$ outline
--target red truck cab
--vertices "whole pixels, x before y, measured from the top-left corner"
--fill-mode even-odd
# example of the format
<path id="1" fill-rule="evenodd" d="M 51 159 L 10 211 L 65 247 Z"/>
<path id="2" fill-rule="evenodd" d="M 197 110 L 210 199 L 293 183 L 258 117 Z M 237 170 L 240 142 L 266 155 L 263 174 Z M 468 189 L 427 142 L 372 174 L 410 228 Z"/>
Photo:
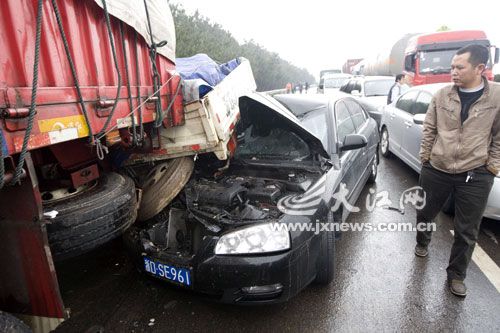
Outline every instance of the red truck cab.
<path id="1" fill-rule="evenodd" d="M 493 80 L 493 64 L 498 63 L 499 53 L 499 49 L 492 46 L 486 35 L 483 31 L 475 30 L 466 30 L 462 31 L 449 31 L 423 34 L 412 37 L 408 42 L 405 52 L 404 67 L 405 73 L 412 81 L 412 85 L 417 85 L 451 81 L 450 67 L 451 61 L 457 50 L 469 44 L 478 44 L 483 45 L 489 49 L 494 51 L 494 56 L 490 56 L 490 60 L 484 74 L 488 80 Z"/>

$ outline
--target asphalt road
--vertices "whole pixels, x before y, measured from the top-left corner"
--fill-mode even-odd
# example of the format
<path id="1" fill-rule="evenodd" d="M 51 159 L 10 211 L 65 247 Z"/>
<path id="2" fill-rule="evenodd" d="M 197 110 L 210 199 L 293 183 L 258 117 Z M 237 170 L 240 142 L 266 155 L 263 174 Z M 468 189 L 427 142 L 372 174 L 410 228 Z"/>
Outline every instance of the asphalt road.
<path id="1" fill-rule="evenodd" d="M 360 331 L 468 331 L 491 332 L 500 330 L 500 293 L 494 283 L 500 261 L 500 221 L 483 221 L 478 251 L 483 250 L 479 259 L 471 264 L 466 281 L 469 291 L 465 299 L 454 296 L 447 289 L 445 272 L 453 238 L 451 218 L 440 214 L 428 258 L 417 258 L 413 253 L 415 242 L 415 232 L 364 231 L 346 232 L 336 244 L 336 275 L 334 283 L 327 287 L 309 287 L 287 303 L 272 306 L 246 307 L 218 304 L 201 296 L 152 279 L 137 272 L 128 258 L 120 241 L 115 241 L 94 252 L 56 267 L 65 304 L 71 311 L 71 318 L 58 327 L 57 332 L 96 332 L 102 329 L 106 332 L 154 332 L 177 331 L 187 332 L 224 331 L 319 331 L 355 332 Z M 377 192 L 386 191 L 392 202 L 398 202 L 403 191 L 417 184 L 418 175 L 396 158 L 381 160 L 377 183 L 373 189 Z M 362 212 L 350 214 L 348 222 L 370 222 L 374 224 L 392 222 L 415 222 L 415 211 L 408 208 L 403 216 L 398 211 L 377 208 L 371 212 L 365 208 L 365 200 L 370 191 L 367 186 L 357 203 Z M 486 257 L 492 259 L 488 267 Z M 490 279 L 485 273 L 489 269 Z"/>

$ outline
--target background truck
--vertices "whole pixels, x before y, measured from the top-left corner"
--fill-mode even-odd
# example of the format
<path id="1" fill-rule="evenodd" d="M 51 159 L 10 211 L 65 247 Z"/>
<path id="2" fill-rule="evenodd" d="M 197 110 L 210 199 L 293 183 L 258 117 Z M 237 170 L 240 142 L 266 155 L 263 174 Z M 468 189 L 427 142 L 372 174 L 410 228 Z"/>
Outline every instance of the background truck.
<path id="1" fill-rule="evenodd" d="M 344 63 L 342 67 L 342 71 L 343 73 L 352 74 L 353 67 L 360 63 L 363 59 L 364 58 L 355 58 L 351 59 L 347 59 L 345 63 Z"/>
<path id="2" fill-rule="evenodd" d="M 394 76 L 401 73 L 407 74 L 412 79 L 412 85 L 416 85 L 451 81 L 450 68 L 451 60 L 456 51 L 462 47 L 474 43 L 483 45 L 492 50 L 492 55 L 485 71 L 485 75 L 489 80 L 493 80 L 493 64 L 498 63 L 499 53 L 499 49 L 492 46 L 486 35 L 483 31 L 473 30 L 466 30 L 462 31 L 450 31 L 422 34 L 407 34 L 400 39 L 388 49 L 380 53 L 374 58 L 364 60 L 354 67 L 356 74 L 367 75 L 389 75 Z"/>
<path id="3" fill-rule="evenodd" d="M 21 318 L 37 332 L 48 332 L 69 316 L 62 302 L 53 260 L 63 260 L 87 252 L 118 236 L 138 218 L 144 220 L 159 212 L 182 188 L 189 178 L 194 166 L 193 155 L 203 152 L 214 152 L 220 159 L 227 159 L 235 147 L 231 139 L 234 126 L 239 116 L 238 94 L 256 89 L 249 62 L 242 58 L 239 69 L 228 75 L 226 82 L 203 98 L 188 105 L 183 105 L 182 81 L 175 65 L 175 29 L 168 2 L 163 0 L 128 1 L 124 0 L 2 0 L 0 4 L 1 15 L 0 22 L 0 169 L 0 311 L 7 311 Z"/>

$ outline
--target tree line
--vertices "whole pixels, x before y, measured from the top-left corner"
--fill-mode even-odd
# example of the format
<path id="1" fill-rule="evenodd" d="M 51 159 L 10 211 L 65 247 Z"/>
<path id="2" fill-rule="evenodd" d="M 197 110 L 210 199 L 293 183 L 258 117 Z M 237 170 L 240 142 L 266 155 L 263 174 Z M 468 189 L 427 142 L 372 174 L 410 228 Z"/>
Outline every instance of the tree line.
<path id="1" fill-rule="evenodd" d="M 296 84 L 306 82 L 311 83 L 315 82 L 314 76 L 309 73 L 306 69 L 298 67 L 283 59 L 276 53 L 266 49 L 253 40 L 247 41 L 241 44 L 227 31 L 223 29 L 221 25 L 212 22 L 197 11 L 193 15 L 188 15 L 182 5 L 176 4 L 170 4 L 176 28 L 176 57 L 189 57 L 201 52 L 206 54 L 219 63 L 223 63 L 240 56 L 247 58 L 250 62 L 256 82 L 258 91 L 265 91 L 284 88 L 288 82 Z"/>

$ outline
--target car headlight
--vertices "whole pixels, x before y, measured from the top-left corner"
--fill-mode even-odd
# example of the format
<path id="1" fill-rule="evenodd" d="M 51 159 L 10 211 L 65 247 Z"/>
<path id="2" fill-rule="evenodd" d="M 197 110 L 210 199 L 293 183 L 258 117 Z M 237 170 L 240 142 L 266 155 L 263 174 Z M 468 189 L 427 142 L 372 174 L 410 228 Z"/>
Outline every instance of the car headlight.
<path id="1" fill-rule="evenodd" d="M 237 254 L 260 253 L 264 253 L 288 250 L 291 244 L 289 232 L 286 228 L 279 228 L 283 226 L 278 223 L 268 223 L 266 224 L 261 224 L 234 231 L 224 235 L 218 240 L 215 250 L 215 254 Z"/>

